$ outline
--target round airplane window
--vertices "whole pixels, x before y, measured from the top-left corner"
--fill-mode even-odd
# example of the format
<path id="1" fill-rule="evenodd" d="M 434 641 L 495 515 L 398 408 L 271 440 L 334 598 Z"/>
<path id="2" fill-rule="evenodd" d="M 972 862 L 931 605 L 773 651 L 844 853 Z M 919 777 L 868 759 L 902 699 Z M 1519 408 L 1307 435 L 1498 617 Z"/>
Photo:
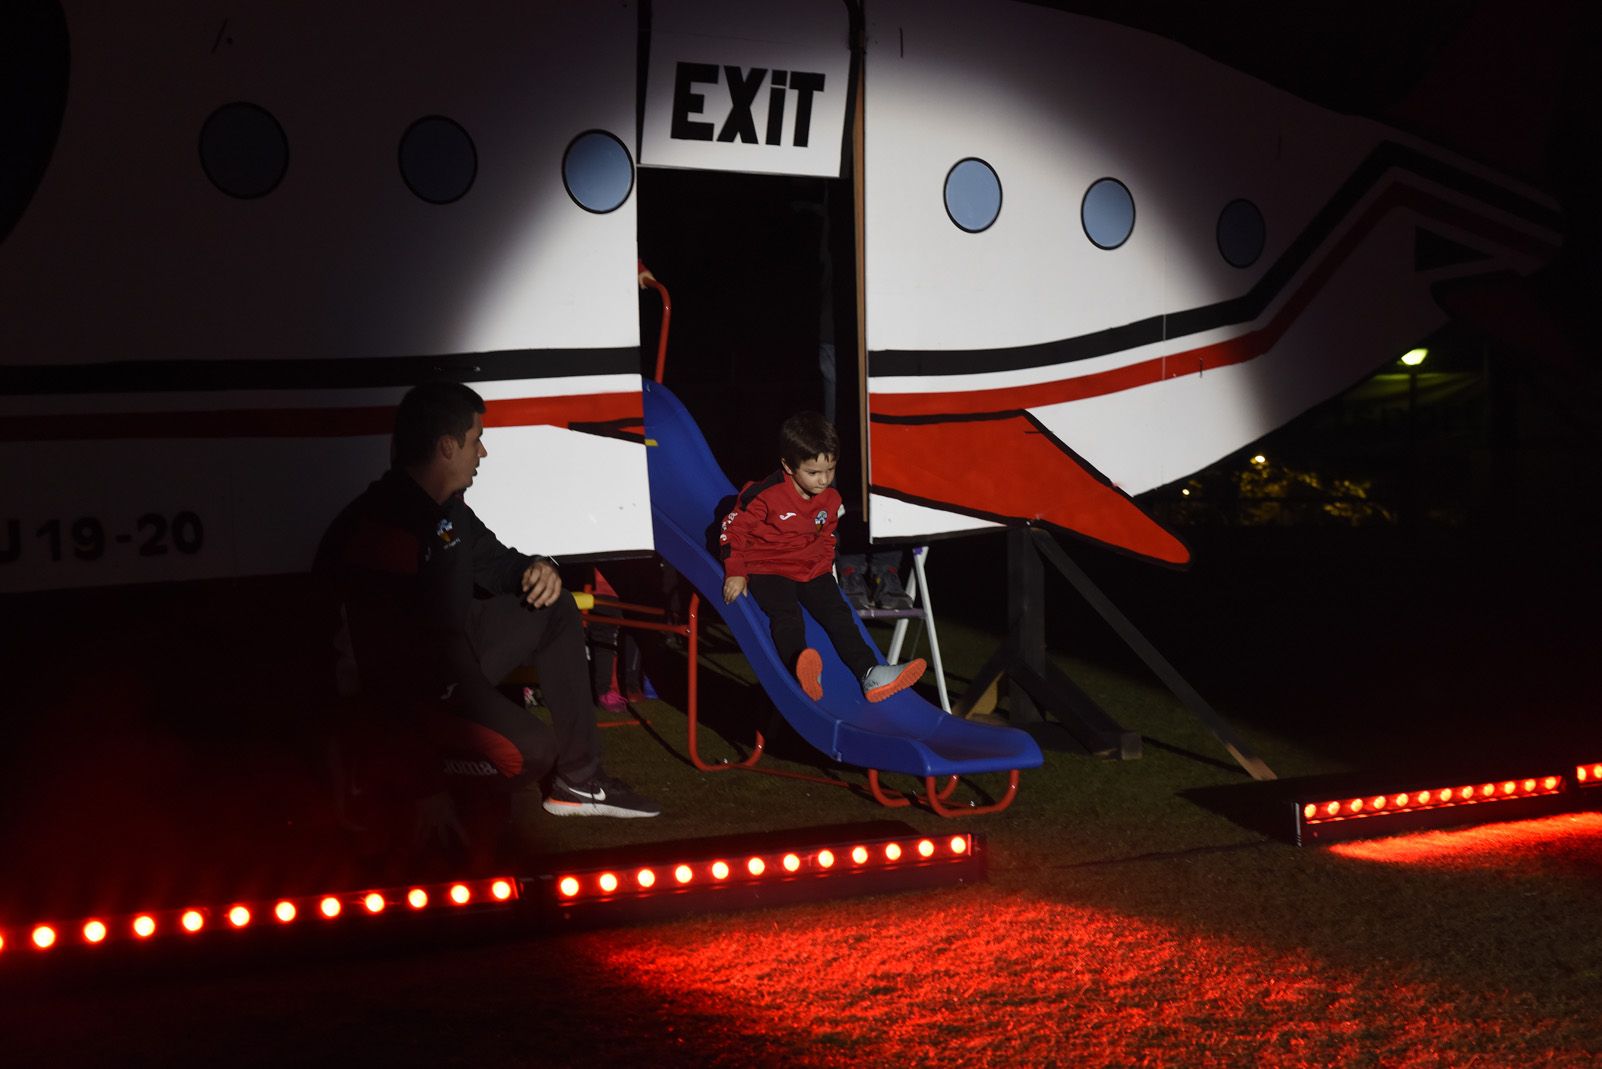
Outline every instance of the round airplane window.
<path id="1" fill-rule="evenodd" d="M 419 119 L 406 130 L 400 141 L 398 155 L 400 172 L 408 188 L 421 199 L 432 204 L 448 204 L 460 199 L 467 193 L 475 181 L 477 169 L 476 149 L 470 136 L 460 124 L 443 116 L 433 115 Z"/>
<path id="2" fill-rule="evenodd" d="M 1135 204 L 1127 187 L 1116 178 L 1106 177 L 1095 181 L 1086 191 L 1081 206 L 1082 225 L 1089 240 L 1098 247 L 1105 250 L 1116 249 L 1126 242 L 1132 232 L 1135 222 Z"/>
<path id="3" fill-rule="evenodd" d="M 564 186 L 574 202 L 587 211 L 598 214 L 610 213 L 625 203 L 632 189 L 634 171 L 629 151 L 618 137 L 604 130 L 591 130 L 580 134 L 570 142 L 564 154 L 562 168 Z"/>
<path id="4" fill-rule="evenodd" d="M 225 194 L 242 199 L 254 199 L 268 194 L 279 184 L 287 170 L 288 148 L 286 135 L 275 117 L 261 106 L 246 102 L 234 102 L 218 108 L 205 121 L 200 132 L 199 151 L 201 166 L 212 183 Z"/>
<path id="5" fill-rule="evenodd" d="M 1245 199 L 1236 199 L 1227 204 L 1219 215 L 1216 231 L 1217 242 L 1220 253 L 1227 263 L 1238 268 L 1245 268 L 1255 263 L 1262 253 L 1265 245 L 1266 231 L 1263 216 L 1255 204 Z"/>
<path id="6" fill-rule="evenodd" d="M 949 217 L 956 226 L 969 233 L 977 233 L 988 229 L 998 217 L 1002 204 L 1002 187 L 994 169 L 986 161 L 970 157 L 958 161 L 947 174 L 944 189 L 945 207 Z"/>

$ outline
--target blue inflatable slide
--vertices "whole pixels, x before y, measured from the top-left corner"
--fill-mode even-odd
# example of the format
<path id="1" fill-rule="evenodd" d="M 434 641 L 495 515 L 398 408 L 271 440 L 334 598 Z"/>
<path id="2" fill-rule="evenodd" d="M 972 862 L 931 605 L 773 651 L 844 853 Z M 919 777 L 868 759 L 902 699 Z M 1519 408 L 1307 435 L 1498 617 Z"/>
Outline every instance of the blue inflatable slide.
<path id="1" fill-rule="evenodd" d="M 816 622 L 807 617 L 807 642 L 822 654 L 824 698 L 816 703 L 807 697 L 772 645 L 767 619 L 749 596 L 726 606 L 722 604 L 723 567 L 710 550 L 708 534 L 720 506 L 737 492 L 714 459 L 697 424 L 677 398 L 659 383 L 644 383 L 644 412 L 656 551 L 718 609 L 776 708 L 809 744 L 836 761 L 869 769 L 933 778 L 1039 767 L 1043 756 L 1032 736 L 1016 729 L 974 723 L 948 714 L 910 690 L 879 703 L 870 704 Z"/>

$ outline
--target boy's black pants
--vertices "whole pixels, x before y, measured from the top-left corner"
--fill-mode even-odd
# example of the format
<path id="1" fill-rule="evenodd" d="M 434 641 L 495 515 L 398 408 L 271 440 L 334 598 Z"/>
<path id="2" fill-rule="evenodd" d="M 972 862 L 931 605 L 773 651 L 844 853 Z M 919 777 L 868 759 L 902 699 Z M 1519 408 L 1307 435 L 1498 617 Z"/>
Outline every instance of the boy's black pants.
<path id="1" fill-rule="evenodd" d="M 769 618 L 773 640 L 781 662 L 793 670 L 797 659 L 806 645 L 804 620 L 800 610 L 803 606 L 824 629 L 841 658 L 859 680 L 870 669 L 879 663 L 879 659 L 863 639 L 857 625 L 855 614 L 841 595 L 832 573 L 825 573 L 805 583 L 773 574 L 752 574 L 747 577 L 749 591 Z"/>

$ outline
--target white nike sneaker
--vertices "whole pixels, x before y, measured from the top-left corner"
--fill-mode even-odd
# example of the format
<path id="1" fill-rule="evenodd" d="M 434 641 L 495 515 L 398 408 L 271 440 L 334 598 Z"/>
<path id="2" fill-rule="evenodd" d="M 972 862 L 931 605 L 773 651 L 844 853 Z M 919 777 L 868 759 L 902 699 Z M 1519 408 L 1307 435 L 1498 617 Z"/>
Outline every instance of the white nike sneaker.
<path id="1" fill-rule="evenodd" d="M 560 775 L 554 776 L 550 792 L 543 802 L 544 811 L 559 816 L 608 816 L 622 818 L 654 817 L 660 815 L 660 806 L 635 792 L 622 781 L 599 772 L 587 781 L 577 784 L 570 783 Z"/>

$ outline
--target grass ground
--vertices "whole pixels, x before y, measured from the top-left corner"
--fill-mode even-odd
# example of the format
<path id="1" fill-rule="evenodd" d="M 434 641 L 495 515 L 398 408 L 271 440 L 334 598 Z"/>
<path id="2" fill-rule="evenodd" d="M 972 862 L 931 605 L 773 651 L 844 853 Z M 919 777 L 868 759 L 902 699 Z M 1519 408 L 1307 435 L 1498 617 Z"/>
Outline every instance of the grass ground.
<path id="1" fill-rule="evenodd" d="M 1602 813 L 1301 850 L 1199 799 L 1255 789 L 1184 709 L 1053 590 L 1052 645 L 1065 669 L 1144 740 L 1144 757 L 1125 763 L 1051 752 L 1007 812 L 968 823 L 990 846 L 989 879 L 979 885 L 450 946 L 402 944 L 305 958 L 278 956 L 148 974 L 0 973 L 0 1011 L 10 1064 L 405 1064 L 894 1065 L 939 1061 L 977 1065 L 1602 1065 Z M 1282 776 L 1494 760 L 1599 743 L 1584 652 L 1595 636 L 1584 599 L 1543 598 L 1542 611 L 1507 615 L 1519 592 L 1504 570 L 1465 577 L 1452 559 L 1412 557 L 1382 568 L 1362 555 L 1276 554 L 1258 545 L 1191 573 L 1134 583 L 1119 562 L 1097 562 L 1096 575 Z M 60 889 L 96 882 L 157 894 L 337 877 L 331 825 L 297 739 L 242 703 L 231 719 L 154 732 L 132 721 L 69 754 L 78 771 L 124 787 L 111 808 L 81 806 L 82 785 L 38 766 L 7 797 L 8 901 L 20 901 L 19 882 Z M 608 765 L 664 803 L 656 821 L 556 821 L 520 798 L 506 850 L 523 861 L 551 851 L 882 819 L 887 814 L 851 791 L 743 773 L 697 774 L 684 760 L 684 723 L 666 661 L 657 663 L 665 700 L 640 705 L 649 726 L 607 732 Z M 941 635 L 958 689 L 997 640 L 994 560 L 951 548 L 931 560 L 947 608 Z M 735 653 L 714 643 L 703 672 L 709 716 L 735 741 L 766 708 Z M 950 826 L 926 813 L 889 814 L 927 832 Z M 715 735 L 706 750 L 736 752 Z"/>

